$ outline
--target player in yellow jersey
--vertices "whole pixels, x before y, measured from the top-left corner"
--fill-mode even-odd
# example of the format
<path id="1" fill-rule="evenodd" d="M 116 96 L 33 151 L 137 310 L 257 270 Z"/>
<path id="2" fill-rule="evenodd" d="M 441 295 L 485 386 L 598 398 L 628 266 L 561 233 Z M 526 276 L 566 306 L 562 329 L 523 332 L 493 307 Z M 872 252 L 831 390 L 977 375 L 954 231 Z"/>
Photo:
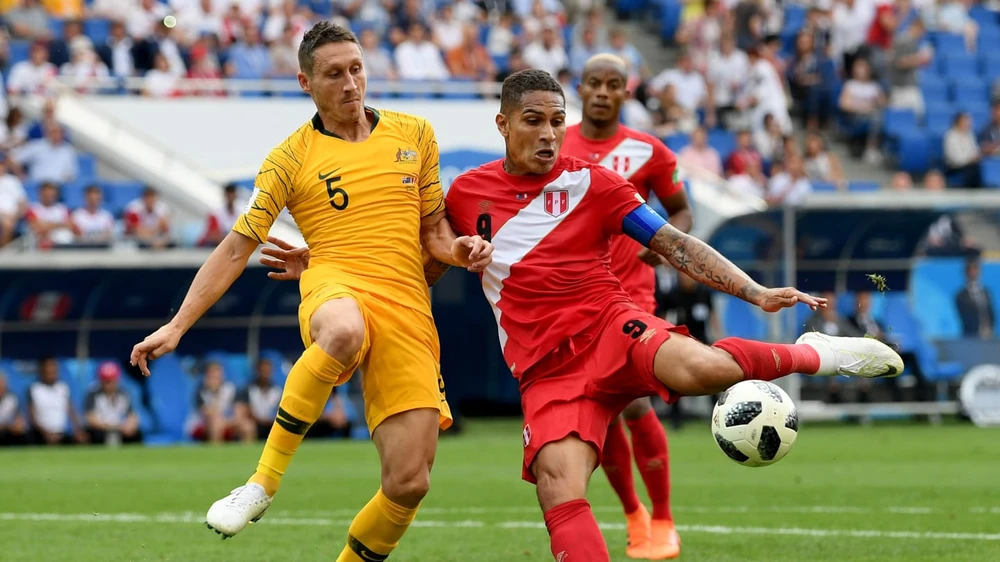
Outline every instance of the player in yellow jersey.
<path id="1" fill-rule="evenodd" d="M 334 386 L 345 383 L 360 365 L 368 426 L 381 459 L 381 488 L 354 520 L 338 562 L 382 560 L 392 551 L 413 519 L 429 487 L 429 473 L 436 449 L 439 430 L 452 422 L 440 375 L 439 348 L 425 275 L 433 279 L 451 265 L 482 271 L 491 261 L 492 246 L 478 237 L 456 237 L 445 218 L 436 139 L 429 123 L 421 118 L 364 106 L 366 81 L 362 53 L 356 37 L 347 29 L 324 21 L 313 26 L 299 47 L 299 84 L 314 100 L 318 113 L 271 152 L 259 170 L 253 195 L 233 229 L 199 270 L 176 317 L 133 348 L 131 360 L 148 375 L 147 361 L 175 350 L 182 335 L 218 300 L 240 274 L 284 207 L 298 225 L 310 250 L 310 267 L 301 276 L 300 328 L 305 350 L 288 375 L 277 415 L 256 470 L 247 482 L 211 506 L 206 517 L 206 525 L 229 538 L 264 515 L 304 434 L 319 417 Z"/>

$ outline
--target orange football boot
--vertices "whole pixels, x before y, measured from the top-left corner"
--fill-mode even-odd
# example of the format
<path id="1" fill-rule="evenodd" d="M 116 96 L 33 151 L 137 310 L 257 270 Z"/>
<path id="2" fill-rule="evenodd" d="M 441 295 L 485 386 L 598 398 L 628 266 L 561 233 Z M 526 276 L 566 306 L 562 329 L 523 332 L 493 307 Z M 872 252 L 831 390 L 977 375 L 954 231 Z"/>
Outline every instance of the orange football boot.
<path id="1" fill-rule="evenodd" d="M 650 524 L 650 539 L 649 560 L 664 560 L 677 558 L 680 553 L 680 539 L 675 527 L 674 522 L 670 520 L 652 520 Z"/>
<path id="2" fill-rule="evenodd" d="M 638 509 L 632 513 L 626 515 L 627 542 L 626 555 L 628 558 L 635 559 L 647 560 L 651 551 L 650 532 L 651 517 L 645 506 L 641 503 Z"/>

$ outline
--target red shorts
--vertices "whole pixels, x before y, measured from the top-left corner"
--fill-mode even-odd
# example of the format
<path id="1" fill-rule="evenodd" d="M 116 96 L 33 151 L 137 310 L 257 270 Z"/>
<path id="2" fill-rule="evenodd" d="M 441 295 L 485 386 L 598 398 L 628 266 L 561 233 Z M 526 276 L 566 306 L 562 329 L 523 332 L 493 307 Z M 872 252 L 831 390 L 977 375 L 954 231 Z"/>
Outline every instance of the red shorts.
<path id="1" fill-rule="evenodd" d="M 523 436 L 524 452 L 522 478 L 530 483 L 536 483 L 530 467 L 539 450 L 546 444 L 574 435 L 593 446 L 597 452 L 599 461 L 609 425 L 632 400 L 657 394 L 670 404 L 680 398 L 656 379 L 653 370 L 654 357 L 661 344 L 673 333 L 689 336 L 686 327 L 673 325 L 643 310 L 633 303 L 618 303 L 605 310 L 600 320 L 565 342 L 523 373 L 521 379 L 521 394 L 524 419 Z"/>

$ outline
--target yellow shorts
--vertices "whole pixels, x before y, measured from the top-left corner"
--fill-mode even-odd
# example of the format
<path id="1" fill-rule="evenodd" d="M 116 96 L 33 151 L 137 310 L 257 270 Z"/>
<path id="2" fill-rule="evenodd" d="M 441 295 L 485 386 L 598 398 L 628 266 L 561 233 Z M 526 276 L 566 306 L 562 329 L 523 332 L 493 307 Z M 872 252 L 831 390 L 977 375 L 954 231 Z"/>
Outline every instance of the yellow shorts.
<path id="1" fill-rule="evenodd" d="M 426 408 L 438 410 L 440 415 L 440 428 L 447 429 L 452 423 L 452 415 L 447 401 L 440 369 L 440 344 L 433 319 L 413 309 L 383 300 L 376 295 L 337 283 L 318 282 L 302 283 L 302 299 L 299 309 L 299 321 L 302 340 L 307 349 L 311 344 L 310 323 L 312 315 L 325 302 L 340 298 L 352 298 L 358 305 L 364 318 L 365 332 L 363 345 L 353 364 L 348 366 L 336 385 L 347 383 L 357 368 L 361 368 L 366 422 L 371 433 L 384 420 L 390 416 L 410 410 Z"/>

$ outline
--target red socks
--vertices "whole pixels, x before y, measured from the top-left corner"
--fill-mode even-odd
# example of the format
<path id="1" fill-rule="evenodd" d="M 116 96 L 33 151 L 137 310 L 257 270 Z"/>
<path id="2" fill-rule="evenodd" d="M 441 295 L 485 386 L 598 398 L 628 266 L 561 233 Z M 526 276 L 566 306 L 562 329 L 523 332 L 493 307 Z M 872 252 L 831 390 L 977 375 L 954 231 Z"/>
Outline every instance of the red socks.
<path id="1" fill-rule="evenodd" d="M 820 368 L 819 354 L 811 346 L 803 344 L 784 344 L 768 343 L 731 337 L 716 342 L 713 346 L 723 350 L 730 354 L 740 366 L 744 374 L 744 380 L 760 380 L 769 381 L 783 377 L 792 373 L 815 374 Z"/>
<path id="2" fill-rule="evenodd" d="M 670 505 L 670 487 L 668 450 L 666 433 L 655 411 L 651 409 L 639 419 L 626 421 L 632 436 L 632 443 L 636 462 L 653 506 L 652 516 L 653 520 L 672 520 Z"/>
<path id="3" fill-rule="evenodd" d="M 623 423 L 615 423 L 609 427 L 602 455 L 602 466 L 610 484 L 620 499 L 626 514 L 634 513 L 640 507 L 640 500 L 636 492 L 632 467 L 632 451 L 624 427 Z"/>
<path id="4" fill-rule="evenodd" d="M 605 542 L 589 504 L 585 499 L 566 502 L 550 509 L 544 513 L 544 519 L 550 538 L 552 553 L 556 562 L 610 562 L 610 556 Z"/>

